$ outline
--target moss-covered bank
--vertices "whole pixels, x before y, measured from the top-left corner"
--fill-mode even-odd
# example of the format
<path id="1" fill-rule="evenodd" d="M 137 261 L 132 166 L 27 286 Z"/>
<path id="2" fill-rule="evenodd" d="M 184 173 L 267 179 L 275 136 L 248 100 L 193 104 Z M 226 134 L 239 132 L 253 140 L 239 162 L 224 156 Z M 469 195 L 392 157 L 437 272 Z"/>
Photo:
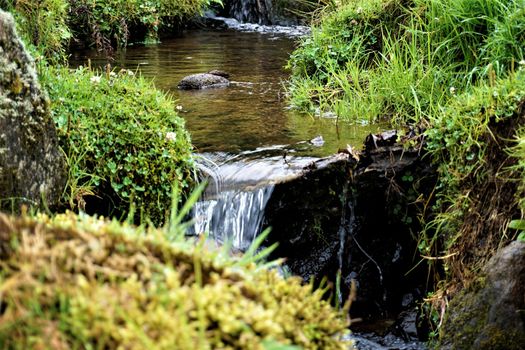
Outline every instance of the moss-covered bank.
<path id="1" fill-rule="evenodd" d="M 254 256 L 229 257 L 226 249 L 214 249 L 203 240 L 197 244 L 184 240 L 177 226 L 161 230 L 140 228 L 66 213 L 51 219 L 45 216 L 16 218 L 0 215 L 0 289 L 1 293 L 0 332 L 0 348 L 5 349 L 259 349 L 285 349 L 284 344 L 297 345 L 304 349 L 347 349 L 348 345 L 340 340 L 347 327 L 344 316 L 334 311 L 327 302 L 321 300 L 323 290 L 312 292 L 311 286 L 304 286 L 295 278 L 283 279 L 277 272 L 258 267 Z"/>

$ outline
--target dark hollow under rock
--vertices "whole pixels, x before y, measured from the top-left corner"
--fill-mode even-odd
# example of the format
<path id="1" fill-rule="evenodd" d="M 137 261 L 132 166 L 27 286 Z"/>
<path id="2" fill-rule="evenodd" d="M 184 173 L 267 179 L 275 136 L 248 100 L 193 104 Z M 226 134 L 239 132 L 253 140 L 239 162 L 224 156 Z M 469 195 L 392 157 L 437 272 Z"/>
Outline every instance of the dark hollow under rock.
<path id="1" fill-rule="evenodd" d="M 294 180 L 276 185 L 265 211 L 265 226 L 273 227 L 267 243 L 279 242 L 279 246 L 273 254 L 273 258 L 286 257 L 286 265 L 292 273 L 300 276 L 306 281 L 313 279 L 320 282 L 326 276 L 334 285 L 339 271 L 341 275 L 342 302 L 347 297 L 352 279 L 357 283 L 357 300 L 352 304 L 351 315 L 369 320 L 394 316 L 403 309 L 403 297 L 409 294 L 417 298 L 425 292 L 426 266 L 415 267 L 420 260 L 417 249 L 417 238 L 412 234 L 420 229 L 418 218 L 424 198 L 430 196 L 436 180 L 435 170 L 419 147 L 407 148 L 397 142 L 397 132 L 387 132 L 382 134 L 367 137 L 364 150 L 358 157 L 343 153 L 316 162 L 304 171 L 302 176 Z"/>
<path id="2" fill-rule="evenodd" d="M 55 127 L 50 115 L 48 97 L 39 85 L 34 62 L 15 31 L 15 24 L 12 16 L 0 10 L 0 169 L 0 209 L 9 210 L 16 210 L 23 204 L 35 205 L 44 204 L 48 206 L 56 205 L 64 188 L 66 179 L 64 158 L 59 148 Z"/>

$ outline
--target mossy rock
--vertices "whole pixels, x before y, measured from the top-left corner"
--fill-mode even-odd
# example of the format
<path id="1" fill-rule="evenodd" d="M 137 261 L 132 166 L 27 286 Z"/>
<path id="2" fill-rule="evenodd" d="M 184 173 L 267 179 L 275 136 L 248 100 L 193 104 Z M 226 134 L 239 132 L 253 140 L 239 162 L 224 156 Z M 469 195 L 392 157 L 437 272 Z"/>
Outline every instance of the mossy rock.
<path id="1" fill-rule="evenodd" d="M 37 218 L 0 216 L 0 268 L 1 274 L 0 349 L 263 349 L 296 345 L 304 349 L 347 349 L 349 344 L 340 340 L 347 331 L 347 324 L 342 314 L 333 310 L 329 304 L 321 299 L 323 291 L 312 291 L 311 286 L 303 286 L 297 278 L 284 279 L 275 271 L 262 268 L 245 257 L 229 257 L 225 250 L 219 250 L 181 238 L 168 240 L 169 231 L 137 228 L 123 224 L 70 214 L 65 214 L 52 219 L 44 216 Z"/>
<path id="2" fill-rule="evenodd" d="M 485 267 L 484 276 L 454 298 L 450 303 L 440 336 L 440 349 L 496 349 L 515 350 L 522 349 L 525 342 L 525 319 L 524 315 L 525 305 L 525 241 L 515 241 L 495 255 Z"/>
<path id="3" fill-rule="evenodd" d="M 227 87 L 230 83 L 228 79 L 222 75 L 213 73 L 212 72 L 208 73 L 193 74 L 185 77 L 178 83 L 177 88 L 184 90 L 199 89 L 214 88 Z"/>
<path id="4" fill-rule="evenodd" d="M 11 15 L 0 10 L 0 128 L 1 132 L 0 137 L 0 209 L 18 209 L 22 204 L 55 206 L 65 186 L 65 162 L 59 147 L 55 127 L 50 116 L 48 97 L 41 88 L 36 75 L 35 64 L 16 32 L 14 21 Z"/>

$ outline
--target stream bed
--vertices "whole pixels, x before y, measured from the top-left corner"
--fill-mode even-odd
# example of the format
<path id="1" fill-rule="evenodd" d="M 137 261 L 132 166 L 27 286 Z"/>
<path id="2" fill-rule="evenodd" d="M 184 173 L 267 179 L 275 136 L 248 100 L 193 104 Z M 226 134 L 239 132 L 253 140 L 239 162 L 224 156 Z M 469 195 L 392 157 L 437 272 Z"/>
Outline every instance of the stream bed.
<path id="1" fill-rule="evenodd" d="M 177 101 L 179 113 L 186 121 L 196 152 L 227 152 L 234 155 L 240 152 L 278 145 L 290 145 L 301 155 L 320 157 L 335 153 L 348 144 L 359 147 L 368 133 L 376 132 L 381 128 L 377 125 L 362 123 L 352 125 L 340 122 L 333 118 L 322 118 L 309 116 L 289 109 L 285 98 L 284 85 L 287 74 L 283 68 L 297 40 L 285 34 L 275 33 L 243 32 L 231 30 L 218 31 L 194 30 L 185 32 L 179 37 L 163 40 L 161 44 L 144 46 L 140 45 L 129 47 L 116 53 L 114 59 L 110 61 L 104 56 L 97 55 L 97 51 L 78 51 L 71 56 L 70 62 L 73 66 L 84 65 L 89 58 L 93 66 L 104 67 L 108 62 L 116 69 L 138 70 L 145 78 L 152 78 L 157 87 L 172 94 Z M 190 74 L 206 72 L 213 69 L 219 69 L 230 73 L 231 84 L 228 88 L 196 90 L 177 90 L 177 84 L 182 78 Z M 324 143 L 314 145 L 308 142 L 320 135 Z"/>

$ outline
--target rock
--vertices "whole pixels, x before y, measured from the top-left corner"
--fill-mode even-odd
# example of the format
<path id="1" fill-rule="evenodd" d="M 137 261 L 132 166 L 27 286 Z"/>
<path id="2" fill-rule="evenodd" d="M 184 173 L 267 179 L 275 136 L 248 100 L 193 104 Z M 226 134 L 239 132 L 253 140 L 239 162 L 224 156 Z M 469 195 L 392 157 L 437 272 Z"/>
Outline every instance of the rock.
<path id="1" fill-rule="evenodd" d="M 208 74 L 216 75 L 219 76 L 223 77 L 227 79 L 229 79 L 230 76 L 229 73 L 225 72 L 226 71 L 216 70 L 216 69 L 208 72 Z"/>
<path id="2" fill-rule="evenodd" d="M 185 90 L 196 89 L 214 88 L 227 87 L 230 83 L 228 79 L 224 76 L 229 74 L 221 71 L 211 71 L 210 73 L 200 73 L 187 76 L 180 81 L 177 88 Z M 224 75 L 220 75 L 211 73 L 212 72 L 216 72 Z"/>
<path id="3" fill-rule="evenodd" d="M 276 185 L 265 210 L 263 227 L 273 227 L 267 240 L 271 244 L 277 241 L 279 244 L 273 255 L 274 258 L 285 257 L 287 266 L 293 274 L 300 276 L 306 281 L 317 278 L 321 279 L 324 275 L 333 277 L 337 267 L 337 254 L 339 247 L 338 231 L 340 226 L 343 207 L 343 192 L 347 183 L 348 173 L 355 162 L 346 154 L 339 154 L 314 162 L 304 169 L 302 176 Z"/>
<path id="4" fill-rule="evenodd" d="M 22 204 L 43 204 L 49 206 L 56 205 L 65 186 L 66 178 L 64 157 L 59 149 L 55 127 L 51 118 L 48 97 L 39 85 L 34 62 L 16 33 L 13 17 L 9 14 L 0 10 L 0 172 L 0 209 L 16 209 Z"/>
<path id="5" fill-rule="evenodd" d="M 326 277 L 335 286 L 339 270 L 341 274 L 341 299 L 346 299 L 352 279 L 357 283 L 357 299 L 352 303 L 351 316 L 369 321 L 377 318 L 394 317 L 404 309 L 403 296 L 417 289 L 424 292 L 426 277 L 426 267 L 413 268 L 420 259 L 417 255 L 417 243 L 412 233 L 420 230 L 418 216 L 425 200 L 416 200 L 420 194 L 429 196 L 435 184 L 436 178 L 435 170 L 417 147 L 407 148 L 396 142 L 397 135 L 394 131 L 378 135 L 370 136 L 363 152 L 358 155 L 348 152 L 317 161 L 306 168 L 300 177 L 284 183 L 277 184 L 266 207 L 264 227 L 272 227 L 267 243 L 279 243 L 271 258 L 284 258 L 291 273 L 301 276 L 306 282 L 312 279 L 319 282 Z"/>
<path id="6" fill-rule="evenodd" d="M 525 336 L 525 241 L 514 241 L 495 255 L 484 267 L 482 277 L 475 283 L 452 299 L 449 305 L 440 336 L 440 349 L 502 349 L 511 350 L 524 348 Z"/>

